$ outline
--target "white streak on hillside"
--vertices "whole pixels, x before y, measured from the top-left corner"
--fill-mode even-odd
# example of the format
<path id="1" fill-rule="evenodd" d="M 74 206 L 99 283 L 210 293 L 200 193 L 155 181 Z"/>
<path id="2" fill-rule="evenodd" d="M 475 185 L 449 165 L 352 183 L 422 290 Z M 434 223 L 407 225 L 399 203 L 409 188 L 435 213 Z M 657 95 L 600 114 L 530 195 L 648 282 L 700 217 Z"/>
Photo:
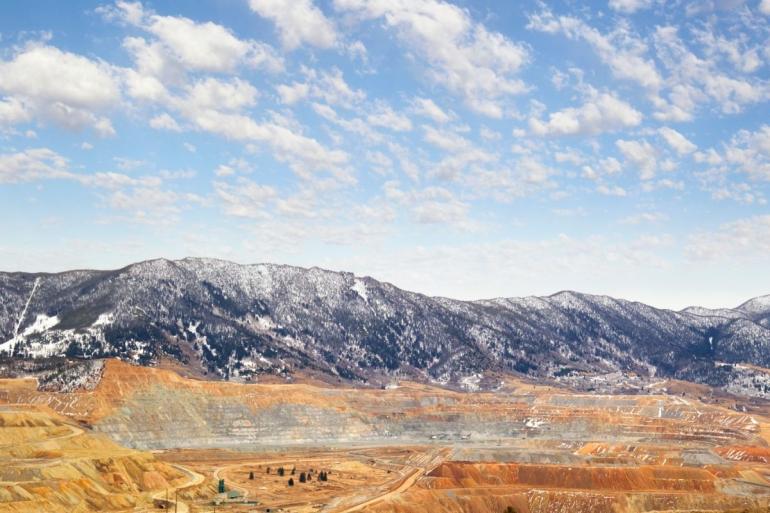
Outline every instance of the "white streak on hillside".
<path id="1" fill-rule="evenodd" d="M 32 290 L 22 311 L 17 322 L 16 326 L 14 330 L 14 339 L 18 338 L 18 333 L 20 328 L 29 306 L 39 284 L 41 278 L 36 278 L 34 282 Z"/>

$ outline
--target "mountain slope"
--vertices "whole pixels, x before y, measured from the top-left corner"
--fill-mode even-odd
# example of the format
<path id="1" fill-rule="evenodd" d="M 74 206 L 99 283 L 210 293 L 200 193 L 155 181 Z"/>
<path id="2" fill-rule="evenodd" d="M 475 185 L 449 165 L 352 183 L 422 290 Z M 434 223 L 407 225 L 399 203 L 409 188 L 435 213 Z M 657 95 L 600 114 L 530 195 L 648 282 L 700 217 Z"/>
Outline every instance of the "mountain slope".
<path id="1" fill-rule="evenodd" d="M 75 271 L 56 274 L 0 273 L 0 353 L 26 358 L 59 355 L 86 357 L 116 356 L 148 365 L 164 354 L 222 377 L 246 377 L 263 372 L 288 376 L 299 370 L 347 379 L 380 382 L 396 373 L 422 380 L 455 381 L 486 370 L 510 371 L 545 377 L 630 370 L 642 376 L 671 376 L 720 385 L 730 380 L 721 364 L 747 363 L 770 368 L 770 332 L 762 298 L 733 310 L 688 309 L 677 313 L 610 297 L 563 292 L 547 297 L 508 298 L 469 302 L 419 295 L 370 278 L 323 270 L 264 264 L 246 266 L 212 259 L 186 259 L 178 261 L 151 260 L 113 271 Z"/>

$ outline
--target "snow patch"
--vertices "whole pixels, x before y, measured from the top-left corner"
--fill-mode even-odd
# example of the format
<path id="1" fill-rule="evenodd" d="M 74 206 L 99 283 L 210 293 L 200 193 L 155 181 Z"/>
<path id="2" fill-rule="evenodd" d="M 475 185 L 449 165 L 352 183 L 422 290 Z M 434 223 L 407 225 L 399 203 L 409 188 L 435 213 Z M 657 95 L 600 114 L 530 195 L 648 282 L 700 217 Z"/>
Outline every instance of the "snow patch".
<path id="1" fill-rule="evenodd" d="M 98 316 L 96 321 L 91 326 L 102 326 L 109 325 L 113 323 L 115 319 L 114 313 L 103 313 Z"/>
<path id="2" fill-rule="evenodd" d="M 197 330 L 201 323 L 201 321 L 197 321 L 196 323 L 189 322 L 188 324 L 187 331 L 189 332 L 197 338 L 199 335 L 197 331 Z"/>
<path id="3" fill-rule="evenodd" d="M 367 304 L 369 300 L 368 295 L 368 290 L 365 283 L 361 280 L 355 279 L 354 283 L 351 287 L 351 290 L 355 291 Z"/>
<path id="4" fill-rule="evenodd" d="M 24 329 L 22 336 L 23 338 L 36 333 L 42 333 L 55 326 L 60 322 L 58 316 L 50 317 L 44 314 L 39 314 L 33 324 Z"/>

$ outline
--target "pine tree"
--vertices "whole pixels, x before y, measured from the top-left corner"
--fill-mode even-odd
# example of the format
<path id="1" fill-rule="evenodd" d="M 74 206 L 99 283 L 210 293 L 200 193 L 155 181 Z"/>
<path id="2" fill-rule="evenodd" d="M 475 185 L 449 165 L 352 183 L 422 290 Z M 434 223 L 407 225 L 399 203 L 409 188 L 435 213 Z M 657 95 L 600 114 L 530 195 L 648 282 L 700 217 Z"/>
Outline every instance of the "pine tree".
<path id="1" fill-rule="evenodd" d="M 293 485 L 294 487 L 294 482 L 293 478 L 289 478 L 288 482 L 288 486 L 292 487 Z"/>
<path id="2" fill-rule="evenodd" d="M 283 467 L 279 467 L 278 471 L 278 475 L 282 477 L 284 476 L 285 472 L 284 468 Z"/>
<path id="3" fill-rule="evenodd" d="M 301 472 L 300 475 L 299 479 L 300 483 L 305 483 L 307 480 L 305 472 Z"/>
<path id="4" fill-rule="evenodd" d="M 254 473 L 255 472 L 251 471 L 249 473 L 249 479 L 252 480 L 254 479 Z"/>
<path id="5" fill-rule="evenodd" d="M 271 472 L 271 468 L 269 467 L 267 467 L 266 472 L 268 474 L 272 473 Z"/>

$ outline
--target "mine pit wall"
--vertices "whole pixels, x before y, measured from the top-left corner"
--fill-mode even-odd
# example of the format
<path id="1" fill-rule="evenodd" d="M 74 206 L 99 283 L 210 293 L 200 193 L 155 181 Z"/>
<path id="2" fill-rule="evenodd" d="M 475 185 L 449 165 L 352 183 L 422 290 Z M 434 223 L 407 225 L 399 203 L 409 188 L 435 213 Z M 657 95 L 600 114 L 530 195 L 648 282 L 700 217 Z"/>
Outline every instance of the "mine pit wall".
<path id="1" fill-rule="evenodd" d="M 391 444 L 442 443 L 465 444 L 517 440 L 560 440 L 573 443 L 608 439 L 628 443 L 686 443 L 709 447 L 745 443 L 755 439 L 753 424 L 739 421 L 741 416 L 721 418 L 713 425 L 706 422 L 696 423 L 679 415 L 667 417 L 647 417 L 643 408 L 632 407 L 636 412 L 629 414 L 543 405 L 533 408 L 500 409 L 499 404 L 482 402 L 446 411 L 439 396 L 431 398 L 429 407 L 415 407 L 414 400 L 408 399 L 401 410 L 384 414 L 373 410 L 364 398 L 334 397 L 311 404 L 304 402 L 285 402 L 256 407 L 243 397 L 209 397 L 196 391 L 173 389 L 155 386 L 134 395 L 121 406 L 93 424 L 95 430 L 105 433 L 122 445 L 140 449 L 162 449 L 183 446 L 193 448 L 347 444 Z M 390 404 L 393 410 L 400 408 L 396 400 Z"/>
<path id="2" fill-rule="evenodd" d="M 420 444 L 425 443 L 463 445 L 525 443 L 529 450 L 543 442 L 543 458 L 553 455 L 552 444 L 561 444 L 560 455 L 576 451 L 587 442 L 605 441 L 627 445 L 662 444 L 675 446 L 683 442 L 695 447 L 740 446 L 768 446 L 758 435 L 760 426 L 751 416 L 715 407 L 690 403 L 676 397 L 650 396 L 595 396 L 530 392 L 517 390 L 510 393 L 458 393 L 422 385 L 409 384 L 393 390 L 323 388 L 305 385 L 248 385 L 185 379 L 172 372 L 107 361 L 100 383 L 92 390 L 69 393 L 42 392 L 29 385 L 0 390 L 0 403 L 34 403 L 48 406 L 60 413 L 85 422 L 125 446 L 140 449 L 236 447 L 251 449 L 266 446 L 360 444 Z M 721 458 L 709 449 L 709 458 Z"/>

